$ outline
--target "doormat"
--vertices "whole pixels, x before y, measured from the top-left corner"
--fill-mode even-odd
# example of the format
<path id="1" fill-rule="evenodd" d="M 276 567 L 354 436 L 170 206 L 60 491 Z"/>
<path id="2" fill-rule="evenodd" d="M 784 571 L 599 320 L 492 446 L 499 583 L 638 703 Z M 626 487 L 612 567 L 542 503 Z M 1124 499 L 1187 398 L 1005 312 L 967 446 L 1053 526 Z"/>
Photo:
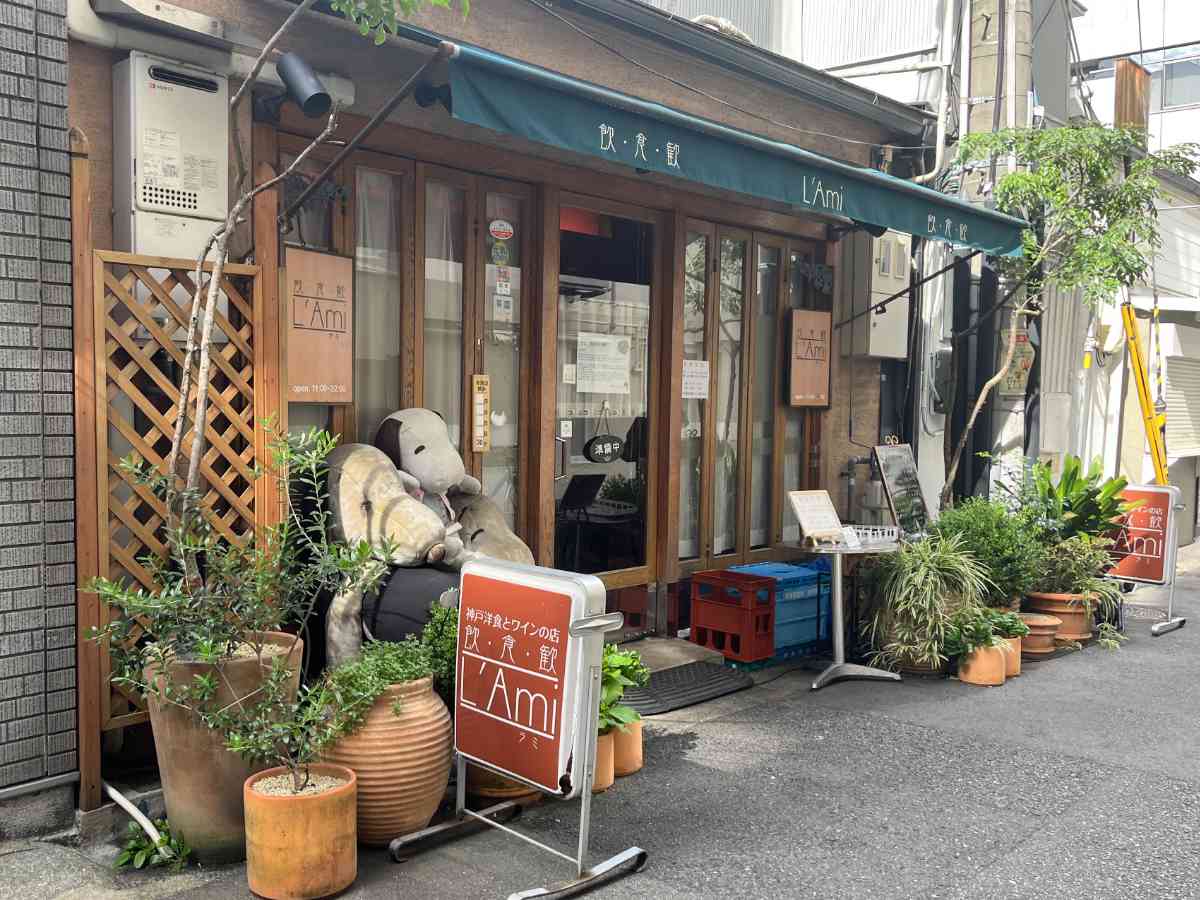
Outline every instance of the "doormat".
<path id="1" fill-rule="evenodd" d="M 718 664 L 700 661 L 652 672 L 647 687 L 642 688 L 632 687 L 627 689 L 622 702 L 643 715 L 657 715 L 704 702 L 751 687 L 755 683 L 748 673 L 734 670 Z"/>

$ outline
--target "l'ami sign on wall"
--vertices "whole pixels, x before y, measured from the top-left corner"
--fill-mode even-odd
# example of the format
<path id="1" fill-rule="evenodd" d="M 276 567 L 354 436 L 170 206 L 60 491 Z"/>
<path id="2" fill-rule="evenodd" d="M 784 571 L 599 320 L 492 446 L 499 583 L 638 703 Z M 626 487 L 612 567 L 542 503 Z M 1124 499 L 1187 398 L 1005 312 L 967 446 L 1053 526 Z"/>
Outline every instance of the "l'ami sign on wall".
<path id="1" fill-rule="evenodd" d="M 1174 577 L 1177 536 L 1174 506 L 1179 503 L 1180 490 L 1175 486 L 1130 485 L 1120 495 L 1126 503 L 1140 504 L 1122 516 L 1115 534 L 1112 555 L 1116 561 L 1107 573 L 1108 577 L 1128 581 L 1161 585 L 1169 583 Z"/>
<path id="2" fill-rule="evenodd" d="M 464 570 L 460 593 L 455 730 L 455 746 L 460 753 L 554 793 L 560 793 L 574 738 L 576 660 L 575 639 L 568 634 L 574 607 L 571 595 L 478 574 Z"/>
<path id="3" fill-rule="evenodd" d="M 287 247 L 285 256 L 287 324 L 288 400 L 292 402 L 328 403 L 353 403 L 353 369 L 354 353 L 353 330 L 353 258 L 293 247 Z"/>

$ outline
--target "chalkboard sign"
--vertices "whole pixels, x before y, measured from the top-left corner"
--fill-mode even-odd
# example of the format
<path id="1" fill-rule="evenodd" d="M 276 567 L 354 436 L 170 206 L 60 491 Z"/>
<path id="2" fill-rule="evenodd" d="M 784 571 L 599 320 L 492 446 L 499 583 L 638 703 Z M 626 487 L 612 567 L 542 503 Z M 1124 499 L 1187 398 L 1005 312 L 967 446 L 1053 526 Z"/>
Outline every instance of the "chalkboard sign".
<path id="1" fill-rule="evenodd" d="M 904 537 L 922 536 L 928 530 L 929 508 L 923 495 L 911 446 L 907 444 L 880 445 L 873 448 L 876 463 L 880 471 L 888 503 L 893 516 Z"/>

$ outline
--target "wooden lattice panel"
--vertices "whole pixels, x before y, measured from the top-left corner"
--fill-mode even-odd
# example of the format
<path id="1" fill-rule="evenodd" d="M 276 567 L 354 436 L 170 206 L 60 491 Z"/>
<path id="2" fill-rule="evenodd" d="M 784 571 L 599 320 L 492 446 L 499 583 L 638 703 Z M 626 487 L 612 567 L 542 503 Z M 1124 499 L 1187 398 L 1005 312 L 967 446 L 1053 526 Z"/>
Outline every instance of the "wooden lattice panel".
<path id="1" fill-rule="evenodd" d="M 153 580 L 140 559 L 165 552 L 160 531 L 167 513 L 160 499 L 121 470 L 120 460 L 131 453 L 164 472 L 179 402 L 178 386 L 185 356 L 186 332 L 195 291 L 195 263 L 98 251 L 94 255 L 97 445 L 101 574 L 114 578 L 125 578 L 153 590 Z M 252 536 L 255 525 L 255 453 L 263 444 L 255 425 L 255 266 L 230 265 L 225 268 L 214 326 L 202 468 L 202 507 L 216 531 L 227 540 L 243 543 Z M 143 721 L 146 715 L 140 698 L 115 689 L 101 692 L 103 729 L 113 729 Z M 188 421 L 181 453 L 185 460 L 190 453 L 192 422 Z M 106 653 L 100 671 L 105 684 L 111 671 Z M 206 272 L 200 286 L 202 298 L 210 278 Z M 186 407 L 194 408 L 194 386 Z"/>

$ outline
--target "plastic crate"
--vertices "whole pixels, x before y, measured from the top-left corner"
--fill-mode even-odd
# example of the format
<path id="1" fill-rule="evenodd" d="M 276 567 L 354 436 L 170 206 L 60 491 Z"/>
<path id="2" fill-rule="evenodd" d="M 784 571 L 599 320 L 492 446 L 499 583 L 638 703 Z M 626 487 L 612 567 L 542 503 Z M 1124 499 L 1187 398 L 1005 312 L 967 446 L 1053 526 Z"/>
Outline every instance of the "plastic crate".
<path id="1" fill-rule="evenodd" d="M 829 640 L 831 633 L 831 585 L 829 575 L 814 567 L 770 562 L 743 566 L 732 567 L 730 571 L 774 580 L 776 603 L 774 642 L 777 653 L 788 648 L 811 645 Z"/>
<path id="2" fill-rule="evenodd" d="M 696 573 L 691 580 L 691 616 L 690 641 L 721 653 L 726 659 L 742 662 L 754 662 L 773 657 L 775 645 L 776 582 L 767 578 L 724 570 Z"/>

